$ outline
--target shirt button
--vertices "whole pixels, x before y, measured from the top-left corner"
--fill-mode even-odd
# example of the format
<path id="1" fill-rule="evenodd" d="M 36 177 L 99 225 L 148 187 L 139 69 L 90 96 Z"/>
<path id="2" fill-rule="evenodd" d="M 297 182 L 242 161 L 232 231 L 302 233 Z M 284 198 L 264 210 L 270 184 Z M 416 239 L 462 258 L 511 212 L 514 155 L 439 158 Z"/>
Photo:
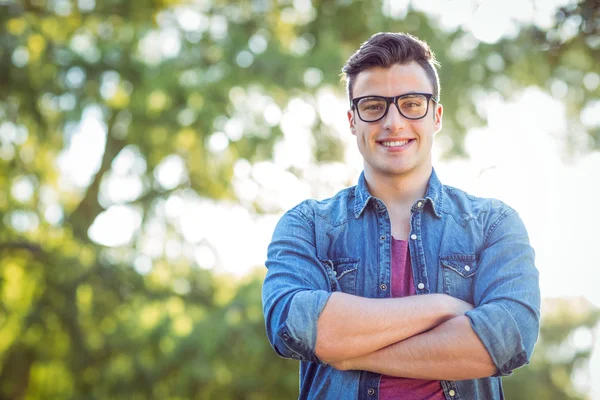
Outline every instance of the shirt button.
<path id="1" fill-rule="evenodd" d="M 422 289 L 421 290 L 425 288 L 425 285 L 422 283 L 420 283 L 417 285 L 418 289 Z"/>
<path id="2" fill-rule="evenodd" d="M 452 390 L 449 390 L 448 394 L 452 397 L 454 397 L 456 393 L 455 392 L 455 391 L 451 389 Z"/>
<path id="3" fill-rule="evenodd" d="M 411 239 L 416 240 L 417 239 L 417 235 L 416 234 L 412 234 L 411 237 Z"/>
<path id="4" fill-rule="evenodd" d="M 465 265 L 464 268 L 466 271 L 470 271 L 471 269 L 472 268 L 468 265 Z"/>
<path id="5" fill-rule="evenodd" d="M 337 272 L 335 271 L 333 271 L 333 275 L 336 276 L 337 276 Z"/>
<path id="6" fill-rule="evenodd" d="M 420 200 L 417 204 L 417 207 L 420 208 L 424 205 L 423 204 Z"/>
<path id="7" fill-rule="evenodd" d="M 387 289 L 387 285 L 385 284 L 381 284 L 380 287 L 381 290 L 385 290 Z"/>
<path id="8" fill-rule="evenodd" d="M 385 237 L 387 236 L 384 235 L 380 236 L 381 241 L 382 240 L 385 240 L 387 238 Z"/>
<path id="9" fill-rule="evenodd" d="M 369 388 L 367 392 L 370 396 L 374 395 L 375 391 L 373 388 Z"/>

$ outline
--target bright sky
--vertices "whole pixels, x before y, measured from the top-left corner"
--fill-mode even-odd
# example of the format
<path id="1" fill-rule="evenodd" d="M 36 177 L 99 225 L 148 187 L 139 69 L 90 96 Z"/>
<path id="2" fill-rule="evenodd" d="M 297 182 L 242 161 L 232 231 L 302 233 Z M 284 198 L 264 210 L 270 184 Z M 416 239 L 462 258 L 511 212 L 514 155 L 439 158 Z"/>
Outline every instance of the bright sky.
<path id="1" fill-rule="evenodd" d="M 517 210 L 528 228 L 541 276 L 542 295 L 546 297 L 583 296 L 600 308 L 599 274 L 600 258 L 595 247 L 598 237 L 595 227 L 600 226 L 600 186 L 591 179 L 600 169 L 600 152 L 582 153 L 568 160 L 563 155 L 567 135 L 584 137 L 584 133 L 567 131 L 564 106 L 561 102 L 536 88 L 526 88 L 507 104 L 491 96 L 484 100 L 489 126 L 468 132 L 465 143 L 468 159 L 443 162 L 438 156 L 449 141 L 442 131 L 435 140 L 434 165 L 442 181 L 479 196 L 500 198 Z M 283 111 L 271 103 L 264 103 L 265 120 L 281 124 L 284 136 L 276 148 L 273 161 L 251 165 L 242 159 L 236 164 L 234 186 L 243 204 L 217 202 L 202 198 L 190 191 L 178 192 L 157 208 L 157 213 L 173 222 L 188 243 L 182 244 L 172 239 L 164 222 L 158 218 L 145 227 L 140 244 L 143 253 L 134 264 L 141 274 L 152 269 L 152 258 L 165 254 L 172 259 L 183 254 L 197 260 L 199 264 L 214 271 L 242 275 L 253 267 L 263 265 L 271 233 L 282 211 L 309 197 L 324 198 L 355 182 L 362 168 L 362 161 L 347 127 L 346 102 L 326 88 L 319 92 L 317 109 L 301 99 L 292 99 Z M 516 23 L 532 21 L 543 27 L 549 26 L 554 9 L 567 0 L 536 0 L 531 3 L 515 0 L 496 1 L 456 0 L 450 2 L 439 0 L 427 2 L 414 2 L 413 6 L 438 17 L 441 25 L 451 29 L 460 24 L 470 29 L 476 39 L 492 43 L 504 35 L 515 34 Z M 140 228 L 141 218 L 139 211 L 119 203 L 135 199 L 144 189 L 139 178 L 146 170 L 145 162 L 134 147 L 128 147 L 115 159 L 110 177 L 103 186 L 103 204 L 114 204 L 96 220 L 90 231 L 92 240 L 110 246 L 128 244 Z M 106 129 L 97 110 L 91 107 L 87 111 L 81 124 L 69 134 L 69 145 L 59 160 L 64 185 L 85 187 L 99 164 Z M 311 153 L 312 139 L 311 131 L 317 112 L 325 123 L 333 127 L 345 148 L 344 162 L 315 165 Z M 154 172 L 155 179 L 166 189 L 173 188 L 187 179 L 185 161 L 172 154 Z M 232 122 L 211 139 L 210 146 L 214 152 L 222 151 L 230 140 L 239 139 L 241 119 Z M 408 2 L 387 0 L 384 5 L 391 16 L 402 17 Z M 581 379 L 580 385 L 595 398 L 600 398 L 600 382 L 591 383 L 591 379 Z M 594 110 L 586 110 L 581 120 L 590 125 L 600 125 L 598 103 Z M 273 213 L 257 215 L 246 206 L 257 200 Z M 593 371 L 600 377 L 600 346 L 597 345 L 592 359 Z M 19 182 L 15 191 L 21 197 L 28 189 L 28 184 Z M 300 178 L 286 171 L 291 165 L 302 171 Z M 153 35 L 153 46 L 163 37 L 170 40 L 167 33 Z M 598 75 L 589 77 L 591 85 L 599 85 Z M 309 71 L 305 79 L 321 79 Z M 307 1 L 293 1 L 302 9 Z"/>

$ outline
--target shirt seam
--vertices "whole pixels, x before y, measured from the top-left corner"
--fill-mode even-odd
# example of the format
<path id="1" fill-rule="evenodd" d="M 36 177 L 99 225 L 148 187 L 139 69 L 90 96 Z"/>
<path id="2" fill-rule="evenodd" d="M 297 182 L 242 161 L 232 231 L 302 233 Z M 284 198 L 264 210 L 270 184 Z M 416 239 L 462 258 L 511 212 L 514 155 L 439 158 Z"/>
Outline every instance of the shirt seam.
<path id="1" fill-rule="evenodd" d="M 486 248 L 486 245 L 489 239 L 496 229 L 507 217 L 511 215 L 516 211 L 509 207 L 507 207 L 507 209 L 501 213 L 499 217 L 494 222 L 491 226 L 484 239 L 483 247 L 481 248 Z"/>
<path id="2" fill-rule="evenodd" d="M 298 214 L 306 223 L 308 223 L 313 230 L 313 235 L 315 228 L 314 221 L 313 221 L 303 212 L 299 209 L 297 208 L 300 206 L 297 206 L 297 207 L 290 210 L 290 213 Z"/>

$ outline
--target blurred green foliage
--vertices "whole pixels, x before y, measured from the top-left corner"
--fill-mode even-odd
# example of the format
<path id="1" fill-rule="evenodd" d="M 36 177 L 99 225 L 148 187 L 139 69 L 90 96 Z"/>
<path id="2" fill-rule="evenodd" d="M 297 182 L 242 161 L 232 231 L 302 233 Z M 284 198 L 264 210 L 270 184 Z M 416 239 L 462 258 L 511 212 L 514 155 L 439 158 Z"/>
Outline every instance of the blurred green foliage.
<path id="1" fill-rule="evenodd" d="M 516 36 L 491 44 L 479 43 L 464 29 L 442 30 L 428 15 L 412 10 L 399 18 L 384 14 L 380 1 L 320 0 L 311 1 L 221 0 L 180 1 L 4 0 L 0 6 L 0 399 L 189 399 L 268 399 L 297 397 L 297 364 L 277 358 L 266 341 L 260 303 L 261 272 L 240 280 L 207 271 L 185 252 L 173 258 L 160 251 L 151 260 L 152 268 L 142 275 L 133 266 L 144 252 L 141 232 L 122 247 L 105 247 L 90 240 L 88 231 L 98 216 L 112 205 L 124 204 L 140 211 L 142 232 L 150 230 L 151 222 L 161 218 L 169 239 L 182 244 L 183 234 L 159 211 L 171 194 L 192 193 L 206 199 L 237 201 L 231 184 L 235 163 L 241 159 L 252 163 L 270 159 L 283 130 L 265 114 L 265 107 L 281 111 L 294 96 L 316 107 L 316 93 L 326 87 L 343 94 L 338 72 L 346 59 L 369 35 L 381 30 L 408 31 L 429 42 L 441 63 L 442 99 L 445 106 L 444 134 L 451 139 L 448 156 L 462 155 L 462 139 L 468 128 L 484 124 L 486 118 L 475 100 L 483 93 L 495 92 L 509 98 L 525 85 L 537 85 L 548 90 L 565 83 L 570 126 L 582 129 L 579 112 L 600 95 L 596 63 L 600 58 L 599 13 L 597 1 L 585 0 L 558 11 L 555 26 L 547 31 L 524 25 Z M 595 325 L 599 314 L 592 310 L 579 319 L 545 321 L 537 354 L 531 365 L 504 382 L 510 398 L 581 398 L 569 383 L 573 371 L 590 355 L 584 351 L 557 361 L 553 354 L 578 327 Z M 67 185 L 58 166 L 86 112 L 98 116 L 107 138 L 100 164 L 88 182 Z M 141 193 L 133 199 L 115 200 L 106 196 L 106 184 L 114 173 L 114 160 L 126 150 L 142 165 L 135 172 Z M 314 152 L 317 163 L 341 159 L 342 152 L 332 128 L 316 115 Z M 173 154 L 184 162 L 186 175 L 177 185 L 166 186 L 157 179 L 157 167 Z M 214 151 L 209 144 L 232 121 L 241 122 L 241 132 L 226 137 L 224 151 Z M 600 148 L 600 132 L 590 128 L 587 132 L 590 147 Z M 259 212 L 265 208 L 258 202 L 252 206 Z M 18 186 L 28 195 L 15 195 Z"/>
<path id="2" fill-rule="evenodd" d="M 516 399 L 582 400 L 590 398 L 573 384 L 578 374 L 587 371 L 586 364 L 589 359 L 600 319 L 600 310 L 594 307 L 588 302 L 580 298 L 569 299 L 546 299 L 542 305 L 543 316 L 540 337 L 536 346 L 530 365 L 515 371 L 514 375 L 503 380 L 506 399 Z M 589 382 L 596 377 L 587 376 Z"/>

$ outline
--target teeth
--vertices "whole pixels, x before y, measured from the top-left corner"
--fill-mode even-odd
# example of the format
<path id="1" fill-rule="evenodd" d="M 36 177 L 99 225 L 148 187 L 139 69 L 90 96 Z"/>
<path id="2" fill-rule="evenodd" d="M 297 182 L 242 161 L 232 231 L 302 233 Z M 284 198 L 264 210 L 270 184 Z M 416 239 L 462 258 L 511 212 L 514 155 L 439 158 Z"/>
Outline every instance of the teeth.
<path id="1" fill-rule="evenodd" d="M 386 141 L 382 142 L 383 145 L 389 147 L 394 147 L 406 145 L 409 141 L 410 140 L 403 140 L 401 141 Z"/>

